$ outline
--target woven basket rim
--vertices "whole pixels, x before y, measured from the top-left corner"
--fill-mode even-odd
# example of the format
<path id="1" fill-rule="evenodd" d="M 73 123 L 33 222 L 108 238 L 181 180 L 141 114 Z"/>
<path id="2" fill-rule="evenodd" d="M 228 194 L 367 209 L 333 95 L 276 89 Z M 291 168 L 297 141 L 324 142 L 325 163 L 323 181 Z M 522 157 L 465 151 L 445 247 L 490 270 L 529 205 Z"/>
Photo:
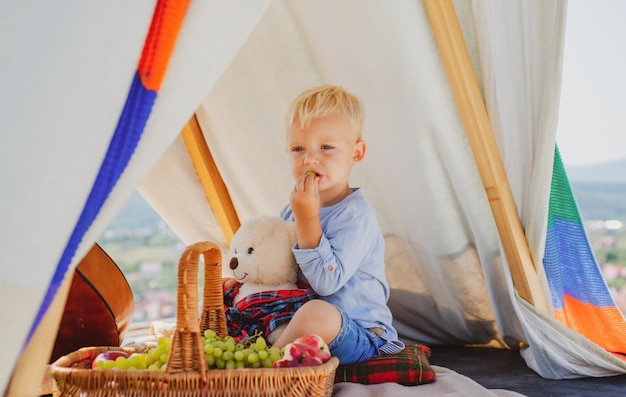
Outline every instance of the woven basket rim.
<path id="1" fill-rule="evenodd" d="M 74 367 L 79 362 L 90 357 L 94 358 L 98 353 L 106 351 L 123 351 L 130 354 L 144 351 L 145 349 L 141 347 L 94 346 L 81 348 L 67 355 L 61 357 L 50 365 L 51 373 L 65 373 L 70 372 L 77 373 L 81 372 L 85 374 L 92 373 L 94 370 L 90 368 Z M 301 374 L 311 372 L 326 372 L 335 368 L 339 365 L 338 357 L 332 356 L 328 361 L 322 364 L 313 366 L 286 367 L 272 368 L 252 368 L 230 369 L 209 369 L 206 374 L 221 376 L 220 374 L 229 375 L 244 373 L 248 374 L 265 374 L 269 371 L 287 374 Z M 95 370 L 104 373 L 127 374 L 140 374 L 150 372 L 159 373 L 165 375 L 172 375 L 163 371 L 140 369 L 126 369 L 122 371 Z M 181 373 L 197 373 L 197 371 L 182 371 Z"/>

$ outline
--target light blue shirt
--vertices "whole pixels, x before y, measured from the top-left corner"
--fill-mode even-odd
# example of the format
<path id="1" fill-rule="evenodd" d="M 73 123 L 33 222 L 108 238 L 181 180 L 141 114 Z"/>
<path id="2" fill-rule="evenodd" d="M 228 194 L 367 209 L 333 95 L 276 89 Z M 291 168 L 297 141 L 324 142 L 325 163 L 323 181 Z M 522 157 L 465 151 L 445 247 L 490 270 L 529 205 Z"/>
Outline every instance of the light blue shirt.
<path id="1" fill-rule="evenodd" d="M 379 349 L 386 354 L 396 353 L 404 349 L 404 344 L 398 340 L 398 333 L 392 325 L 392 315 L 386 303 L 389 297 L 389 288 L 386 280 L 384 256 L 385 242 L 374 211 L 365 199 L 361 190 L 353 188 L 353 193 L 337 204 L 321 208 L 319 214 L 323 233 L 318 247 L 310 249 L 299 249 L 297 244 L 292 248 L 302 273 L 311 286 L 322 299 L 334 305 L 363 328 L 381 327 L 385 332 L 381 337 L 389 342 Z M 291 208 L 288 204 L 279 215 L 285 220 L 293 222 L 294 218 Z"/>

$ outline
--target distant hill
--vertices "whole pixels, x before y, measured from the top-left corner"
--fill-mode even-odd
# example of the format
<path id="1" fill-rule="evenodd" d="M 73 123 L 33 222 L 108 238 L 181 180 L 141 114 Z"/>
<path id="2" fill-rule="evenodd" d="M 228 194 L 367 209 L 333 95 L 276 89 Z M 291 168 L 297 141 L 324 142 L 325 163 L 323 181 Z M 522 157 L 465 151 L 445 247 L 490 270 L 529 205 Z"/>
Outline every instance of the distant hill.
<path id="1" fill-rule="evenodd" d="M 626 223 L 626 183 L 577 182 L 571 181 L 570 184 L 580 212 L 584 220 L 609 220 L 616 219 Z"/>
<path id="2" fill-rule="evenodd" d="M 566 171 L 580 211 L 584 220 L 603 220 L 616 219 L 626 222 L 626 159 L 588 166 L 568 167 Z"/>
<path id="3" fill-rule="evenodd" d="M 617 183 L 626 184 L 626 159 L 613 161 L 599 164 L 584 166 L 567 167 L 566 171 L 569 179 L 572 182 L 578 182 Z"/>

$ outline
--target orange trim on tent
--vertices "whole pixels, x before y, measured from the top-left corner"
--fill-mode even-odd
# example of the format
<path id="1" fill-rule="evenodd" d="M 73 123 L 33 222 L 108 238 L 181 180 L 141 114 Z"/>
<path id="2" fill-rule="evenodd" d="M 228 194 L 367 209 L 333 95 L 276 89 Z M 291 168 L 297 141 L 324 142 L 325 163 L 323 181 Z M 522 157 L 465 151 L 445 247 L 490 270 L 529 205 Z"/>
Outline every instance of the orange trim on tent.
<path id="1" fill-rule="evenodd" d="M 554 310 L 554 318 L 571 329 L 583 335 L 595 343 L 606 349 L 607 351 L 626 354 L 626 324 L 620 311 L 615 306 L 611 307 L 601 307 L 581 302 L 565 293 L 564 298 L 564 310 Z M 611 327 L 607 327 L 606 324 L 611 324 Z"/>
<path id="2" fill-rule="evenodd" d="M 164 77 L 170 57 L 172 52 L 189 3 L 189 0 L 159 0 L 155 8 L 153 20 L 148 33 L 138 67 L 138 73 L 143 84 L 146 89 L 158 92 Z"/>

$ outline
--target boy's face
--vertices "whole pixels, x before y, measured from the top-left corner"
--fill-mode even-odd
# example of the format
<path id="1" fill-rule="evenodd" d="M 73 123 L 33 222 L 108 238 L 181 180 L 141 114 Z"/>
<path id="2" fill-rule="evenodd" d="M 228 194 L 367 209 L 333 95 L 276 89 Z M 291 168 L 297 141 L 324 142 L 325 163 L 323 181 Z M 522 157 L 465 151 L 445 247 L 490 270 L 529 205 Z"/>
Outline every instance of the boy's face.
<path id="1" fill-rule="evenodd" d="M 345 191 L 349 186 L 349 177 L 353 164 L 360 162 L 364 156 L 366 147 L 364 141 L 360 140 L 351 123 L 346 117 L 339 115 L 333 115 L 313 120 L 309 126 L 302 128 L 294 124 L 288 126 L 286 136 L 287 148 L 292 176 L 297 180 L 312 170 L 319 178 L 319 184 L 320 198 L 323 205 L 327 205 L 333 198 Z"/>

